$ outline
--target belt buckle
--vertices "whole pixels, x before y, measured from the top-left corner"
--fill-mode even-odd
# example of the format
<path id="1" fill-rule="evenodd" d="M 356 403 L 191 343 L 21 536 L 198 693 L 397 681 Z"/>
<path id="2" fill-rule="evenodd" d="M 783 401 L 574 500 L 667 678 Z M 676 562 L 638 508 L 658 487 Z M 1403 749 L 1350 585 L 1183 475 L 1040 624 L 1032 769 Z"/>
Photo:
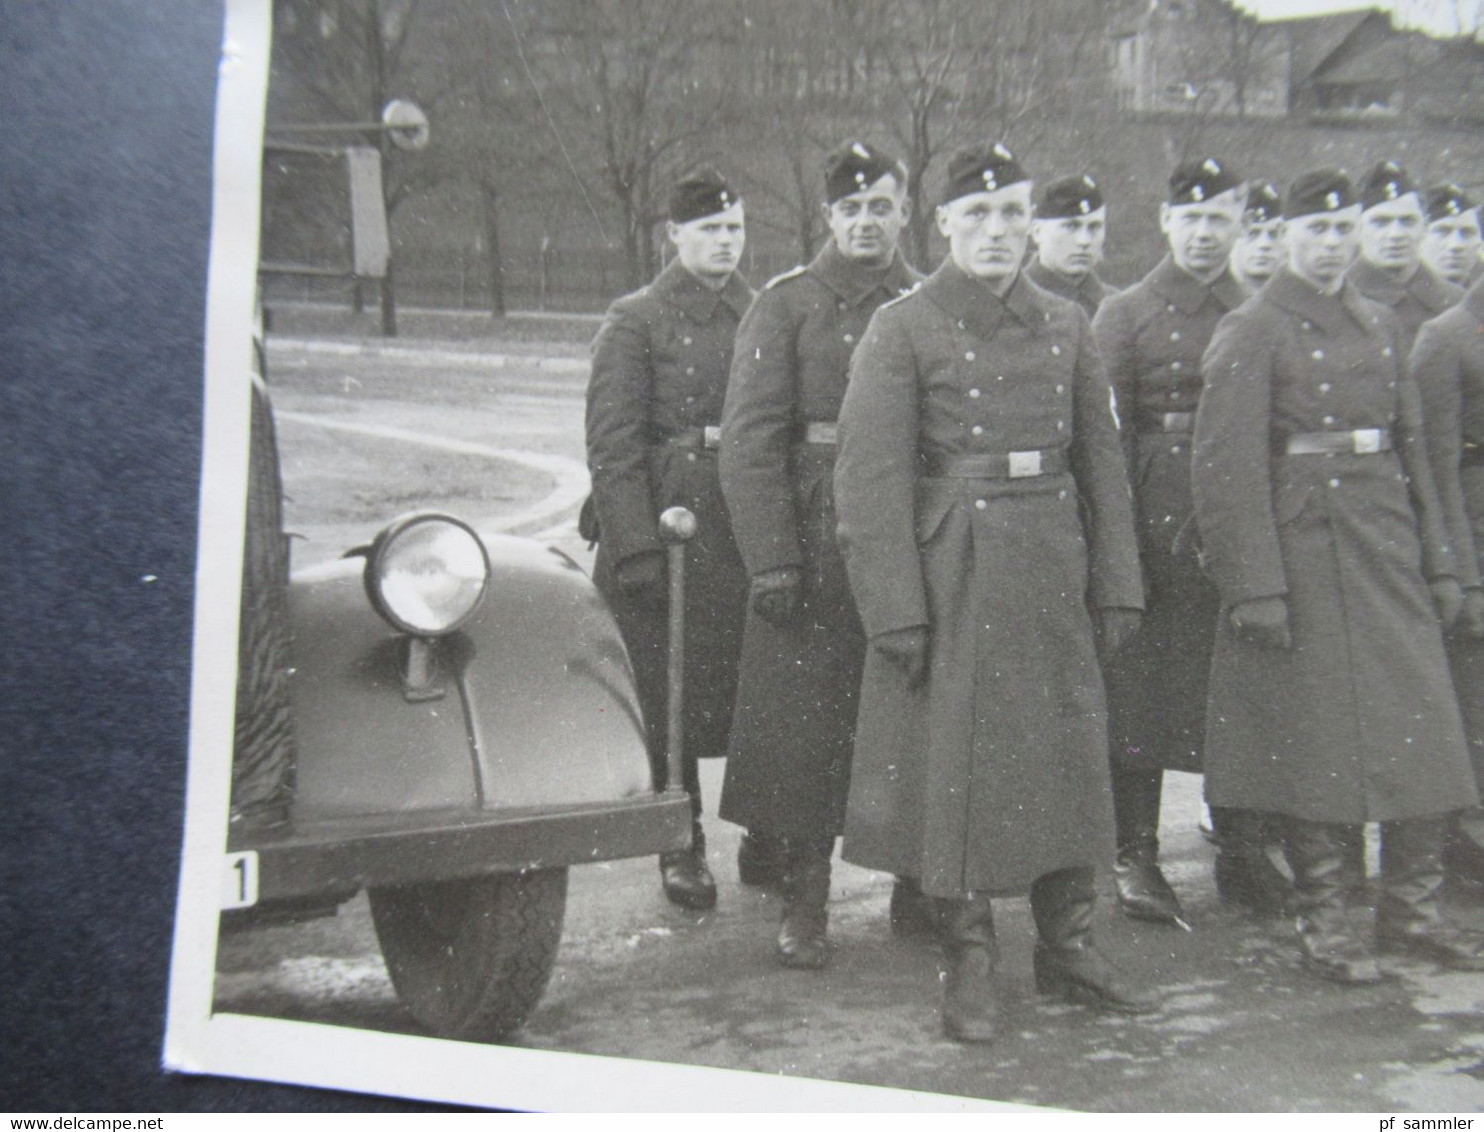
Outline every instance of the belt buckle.
<path id="1" fill-rule="evenodd" d="M 1375 454 L 1381 452 L 1381 430 L 1378 428 L 1354 430 L 1352 434 L 1353 440 L 1353 451 L 1357 454 Z"/>
<path id="2" fill-rule="evenodd" d="M 1037 449 L 1027 451 L 1012 451 L 1008 453 L 1008 478 L 1018 478 L 1038 476 L 1042 474 L 1042 452 Z"/>
<path id="3" fill-rule="evenodd" d="M 721 441 L 721 427 L 718 425 L 708 425 L 703 427 L 702 431 L 703 435 L 703 446 L 708 449 L 712 449 L 719 448 Z"/>

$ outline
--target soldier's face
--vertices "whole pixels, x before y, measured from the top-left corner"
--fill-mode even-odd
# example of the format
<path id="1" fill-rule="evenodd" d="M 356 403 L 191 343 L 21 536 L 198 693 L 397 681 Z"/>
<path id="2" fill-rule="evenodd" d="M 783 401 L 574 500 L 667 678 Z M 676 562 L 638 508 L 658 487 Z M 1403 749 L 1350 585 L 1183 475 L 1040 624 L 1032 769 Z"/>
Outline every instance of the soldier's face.
<path id="1" fill-rule="evenodd" d="M 1043 266 L 1071 277 L 1084 276 L 1100 263 L 1103 257 L 1106 234 L 1106 205 L 1084 216 L 1033 220 L 1031 231 L 1036 244 L 1038 258 Z"/>
<path id="2" fill-rule="evenodd" d="M 679 224 L 672 221 L 668 223 L 667 232 L 681 264 L 693 274 L 704 279 L 723 280 L 737 268 L 745 245 L 745 228 L 743 206 L 739 201 L 726 210 Z"/>
<path id="3" fill-rule="evenodd" d="M 1384 202 L 1364 211 L 1361 226 L 1361 256 L 1368 262 L 1381 268 L 1410 269 L 1420 263 L 1420 247 L 1425 228 L 1425 218 L 1416 193 L 1407 193 L 1395 201 Z"/>
<path id="4" fill-rule="evenodd" d="M 1478 209 L 1472 209 L 1456 217 L 1446 217 L 1429 223 L 1422 244 L 1422 260 L 1435 272 L 1450 282 L 1461 285 L 1466 284 L 1480 253 L 1481 243 L 1481 230 Z"/>
<path id="5" fill-rule="evenodd" d="M 1161 206 L 1160 224 L 1176 265 L 1189 273 L 1199 276 L 1211 275 L 1225 269 L 1238 234 L 1244 199 L 1240 189 L 1231 189 L 1201 202 L 1173 205 L 1167 203 Z"/>
<path id="6" fill-rule="evenodd" d="M 1013 279 L 1022 263 L 1028 241 L 1032 216 L 1032 183 L 1024 181 L 999 189 L 960 197 L 937 209 L 936 218 L 939 230 L 949 241 L 951 257 L 960 268 L 973 277 L 990 281 Z"/>
<path id="7" fill-rule="evenodd" d="M 1288 222 L 1286 236 L 1290 267 L 1294 272 L 1326 292 L 1337 288 L 1356 255 L 1360 241 L 1361 210 L 1358 204 L 1345 209 L 1302 216 Z"/>
<path id="8" fill-rule="evenodd" d="M 1249 277 L 1261 280 L 1269 278 L 1283 262 L 1284 252 L 1284 222 L 1280 219 L 1268 221 L 1244 221 L 1238 238 L 1233 249 L 1233 262 L 1238 271 Z"/>
<path id="9" fill-rule="evenodd" d="M 865 264 L 880 264 L 890 260 L 896 250 L 907 215 L 908 204 L 904 186 L 898 184 L 896 175 L 889 173 L 863 189 L 824 206 L 826 220 L 837 248 L 848 259 Z"/>

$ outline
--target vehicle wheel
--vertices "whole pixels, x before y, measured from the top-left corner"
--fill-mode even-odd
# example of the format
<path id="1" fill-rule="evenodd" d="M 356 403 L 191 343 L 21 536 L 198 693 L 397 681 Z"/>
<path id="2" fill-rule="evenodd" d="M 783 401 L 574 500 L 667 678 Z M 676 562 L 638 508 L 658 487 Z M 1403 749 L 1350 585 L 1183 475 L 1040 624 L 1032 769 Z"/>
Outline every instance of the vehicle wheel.
<path id="1" fill-rule="evenodd" d="M 370 889 L 369 898 L 375 926 L 388 971 L 400 1000 L 426 1028 L 438 1036 L 462 1040 L 499 1041 L 523 1024 L 539 1000 L 549 980 L 561 936 L 567 887 L 567 869 L 555 868 L 521 873 L 508 873 L 438 883 Z"/>

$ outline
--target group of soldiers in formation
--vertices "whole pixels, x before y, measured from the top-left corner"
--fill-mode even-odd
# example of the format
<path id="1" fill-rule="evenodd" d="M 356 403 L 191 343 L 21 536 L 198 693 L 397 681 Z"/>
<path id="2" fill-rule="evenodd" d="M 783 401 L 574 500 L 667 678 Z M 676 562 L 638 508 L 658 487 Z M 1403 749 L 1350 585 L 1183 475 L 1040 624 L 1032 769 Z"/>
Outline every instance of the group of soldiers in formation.
<path id="1" fill-rule="evenodd" d="M 1028 893 L 1036 929 L 1034 977 L 1039 992 L 1130 1015 L 1159 1008 L 1093 945 L 1094 868 L 1111 860 L 1119 909 L 1133 917 L 1185 926 L 1180 901 L 1160 869 L 1158 831 L 1163 770 L 1203 771 L 1220 899 L 1260 914 L 1292 914 L 1306 967 L 1341 984 L 1379 981 L 1378 951 L 1397 951 L 1454 969 L 1484 970 L 1484 939 L 1447 922 L 1438 901 L 1446 870 L 1484 882 L 1484 587 L 1484 308 L 1478 207 L 1456 184 L 1424 189 L 1388 160 L 1357 182 L 1340 169 L 1306 171 L 1280 192 L 1211 157 L 1179 163 L 1158 216 L 1169 254 L 1139 283 L 1119 293 L 1098 279 L 1108 211 L 1095 179 L 1077 174 L 1040 186 L 1004 144 L 974 144 L 952 154 L 935 217 L 949 254 L 926 278 L 904 261 L 897 242 L 911 208 L 901 161 L 855 140 L 827 158 L 822 201 L 830 238 L 815 258 L 754 292 L 737 272 L 745 237 L 743 201 L 714 168 L 673 185 L 667 231 L 676 254 L 654 283 L 613 303 L 595 340 L 586 421 L 597 584 L 611 604 L 633 664 L 657 787 L 666 780 L 667 561 L 656 517 L 678 504 L 696 515 L 685 582 L 684 784 L 693 802 L 693 846 L 660 857 L 664 893 L 687 909 L 713 906 L 695 758 L 728 756 L 718 815 L 745 828 L 737 863 L 743 883 L 782 886 L 777 958 L 788 968 L 824 967 L 831 855 L 892 875 L 891 928 L 937 940 L 944 952 L 941 1024 L 954 1040 L 992 1041 L 998 1029 L 991 897 Z M 1362 936 L 1346 909 L 1366 894 L 1364 822 L 1381 823 L 1373 934 Z M 1281 844 L 1292 881 L 1269 853 Z"/>

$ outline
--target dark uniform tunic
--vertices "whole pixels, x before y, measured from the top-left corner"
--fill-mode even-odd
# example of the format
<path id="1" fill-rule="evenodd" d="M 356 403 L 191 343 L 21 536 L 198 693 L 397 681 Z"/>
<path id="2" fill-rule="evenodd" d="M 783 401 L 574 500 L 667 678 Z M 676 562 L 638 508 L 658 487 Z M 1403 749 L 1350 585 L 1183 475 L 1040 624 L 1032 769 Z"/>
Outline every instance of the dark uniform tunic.
<path id="1" fill-rule="evenodd" d="M 1249 291 L 1226 271 L 1209 285 L 1201 283 L 1167 257 L 1139 283 L 1104 302 L 1093 324 L 1100 353 L 1117 397 L 1135 503 L 1135 518 L 1147 591 L 1147 611 L 1138 633 L 1107 668 L 1111 747 L 1119 766 L 1199 770 L 1205 721 L 1206 689 L 1217 610 L 1216 591 L 1198 563 L 1191 525 L 1190 470 L 1191 433 L 1202 388 L 1201 359 L 1219 320 L 1244 301 Z"/>
<path id="2" fill-rule="evenodd" d="M 1219 327 L 1205 359 L 1206 386 L 1197 420 L 1193 486 L 1201 536 L 1225 611 L 1245 599 L 1286 596 L 1293 647 L 1282 651 L 1242 641 L 1223 615 L 1212 668 L 1206 752 L 1206 793 L 1211 804 L 1276 812 L 1312 821 L 1352 823 L 1405 819 L 1467 807 L 1476 797 L 1438 623 L 1425 580 L 1455 573 L 1424 445 L 1417 389 L 1398 362 L 1401 331 L 1391 314 L 1347 284 L 1337 296 L 1326 296 L 1285 268 Z M 1352 449 L 1343 454 L 1287 454 L 1288 447 L 1321 432 Z"/>
<path id="3" fill-rule="evenodd" d="M 649 286 L 613 302 L 595 340 L 587 412 L 587 450 L 601 535 L 594 573 L 595 584 L 611 603 L 632 662 L 649 732 L 652 765 L 662 769 L 666 720 L 668 634 L 665 610 L 626 598 L 615 583 L 616 564 L 637 554 L 663 549 L 656 518 L 669 506 L 682 505 L 694 512 L 699 526 L 687 549 L 684 750 L 700 758 L 726 754 L 747 591 L 747 578 L 732 537 L 718 479 L 715 447 L 737 326 L 752 297 L 752 289 L 735 273 L 719 292 L 711 290 L 675 260 Z M 704 429 L 713 429 L 708 448 Z"/>
<path id="4" fill-rule="evenodd" d="M 1436 275 L 1424 264 L 1419 264 L 1413 274 L 1405 281 L 1399 281 L 1393 274 L 1358 258 L 1346 276 L 1364 296 L 1391 309 L 1402 327 L 1401 359 L 1404 364 L 1422 324 L 1442 313 L 1461 299 L 1464 293 L 1462 289 Z"/>
<path id="5" fill-rule="evenodd" d="M 854 357 L 840 417 L 841 444 L 835 480 L 840 542 L 867 636 L 921 624 L 929 628 L 929 673 L 921 688 L 910 690 L 898 669 L 873 648 L 867 654 L 843 849 L 845 859 L 870 868 L 921 878 L 925 892 L 951 898 L 971 891 L 1020 892 L 1045 873 L 1107 859 L 1112 829 L 1104 697 L 1089 608 L 1143 606 L 1128 488 L 1107 384 L 1084 312 L 1019 277 L 1002 300 L 948 259 L 916 292 L 879 309 Z"/>
<path id="6" fill-rule="evenodd" d="M 842 828 L 865 644 L 836 543 L 833 487 L 835 445 L 832 433 L 845 390 L 850 356 L 878 305 L 909 290 L 921 277 L 898 256 L 886 269 L 869 270 L 845 258 L 831 241 L 808 266 L 776 278 L 755 299 L 740 327 L 724 413 L 721 479 L 739 548 L 750 575 L 789 566 L 802 569 L 803 610 L 796 626 L 779 627 L 749 612 L 720 816 L 755 831 L 815 840 L 836 835 Z"/>
<path id="7" fill-rule="evenodd" d="M 1095 316 L 1104 300 L 1119 292 L 1106 284 L 1092 270 L 1079 277 L 1069 276 L 1045 266 L 1038 258 L 1033 257 L 1025 267 L 1025 274 L 1041 288 L 1055 295 L 1075 302 L 1082 307 L 1089 318 Z"/>
<path id="8" fill-rule="evenodd" d="M 1423 325 L 1412 351 L 1411 368 L 1421 393 L 1427 445 L 1462 585 L 1479 586 L 1484 562 L 1484 283 L 1475 283 L 1457 306 Z M 1477 783 L 1484 783 L 1484 643 L 1458 634 L 1449 641 L 1449 654 Z"/>

